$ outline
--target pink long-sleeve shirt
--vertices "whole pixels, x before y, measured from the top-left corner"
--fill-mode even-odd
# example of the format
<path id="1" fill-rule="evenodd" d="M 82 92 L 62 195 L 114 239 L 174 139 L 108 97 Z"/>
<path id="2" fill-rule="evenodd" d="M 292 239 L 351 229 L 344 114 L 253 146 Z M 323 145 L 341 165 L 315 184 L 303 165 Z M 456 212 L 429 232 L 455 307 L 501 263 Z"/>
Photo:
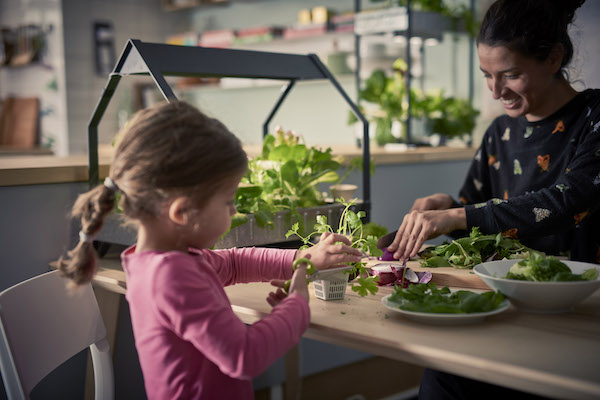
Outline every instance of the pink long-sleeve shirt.
<path id="1" fill-rule="evenodd" d="M 187 253 L 174 251 L 168 252 L 151 251 L 135 253 L 135 245 L 124 251 L 121 257 L 127 280 L 127 295 L 135 341 L 148 399 L 253 399 L 252 380 L 296 344 L 309 325 L 310 313 L 307 301 L 298 294 L 290 295 L 274 308 L 270 314 L 251 326 L 245 325 L 234 313 L 223 287 L 231 284 L 291 278 L 295 250 L 248 248 L 221 250 L 191 250 Z"/>

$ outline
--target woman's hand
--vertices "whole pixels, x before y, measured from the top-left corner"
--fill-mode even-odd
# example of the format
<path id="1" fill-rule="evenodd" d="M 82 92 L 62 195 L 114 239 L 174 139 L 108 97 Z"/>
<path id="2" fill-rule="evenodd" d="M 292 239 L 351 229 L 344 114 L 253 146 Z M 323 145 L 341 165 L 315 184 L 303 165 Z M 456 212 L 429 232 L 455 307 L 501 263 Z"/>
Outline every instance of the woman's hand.
<path id="1" fill-rule="evenodd" d="M 361 251 L 352 247 L 349 239 L 344 235 L 328 232 L 321 234 L 319 242 L 315 245 L 307 249 L 297 251 L 295 259 L 310 256 L 310 260 L 318 270 L 325 269 L 342 264 L 354 263 L 360 261 L 362 257 Z"/>
<path id="2" fill-rule="evenodd" d="M 442 193 L 437 193 L 421 198 L 417 198 L 414 202 L 411 211 L 442 210 L 448 209 L 452 207 L 453 203 L 453 199 L 449 195 Z"/>
<path id="3" fill-rule="evenodd" d="M 414 210 L 405 216 L 401 225 L 397 232 L 393 241 L 387 248 L 394 258 L 404 262 L 411 258 L 416 256 L 419 251 L 426 240 L 434 238 L 442 234 L 446 234 L 458 229 L 466 229 L 466 216 L 465 209 L 461 207 L 441 210 L 430 210 L 420 211 Z"/>
<path id="4" fill-rule="evenodd" d="M 299 263 L 289 283 L 289 288 L 284 287 L 288 281 L 278 280 L 272 280 L 271 284 L 279 288 L 274 292 L 270 292 L 267 298 L 267 302 L 273 307 L 280 303 L 287 296 L 286 291 L 290 294 L 297 292 L 309 302 L 308 284 L 307 281 L 307 263 Z"/>

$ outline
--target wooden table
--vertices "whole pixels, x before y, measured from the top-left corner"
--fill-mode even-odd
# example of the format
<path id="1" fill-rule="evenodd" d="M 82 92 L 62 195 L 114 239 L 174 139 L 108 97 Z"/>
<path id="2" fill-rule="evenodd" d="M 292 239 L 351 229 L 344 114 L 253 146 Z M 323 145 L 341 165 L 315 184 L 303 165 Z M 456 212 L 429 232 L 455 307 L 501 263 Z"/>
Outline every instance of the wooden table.
<path id="1" fill-rule="evenodd" d="M 413 364 L 437 369 L 480 380 L 552 397 L 574 399 L 600 399 L 600 290 L 568 313 L 549 315 L 520 312 L 512 307 L 504 313 L 489 317 L 482 323 L 454 326 L 435 326 L 411 321 L 381 305 L 380 299 L 393 290 L 389 287 L 381 287 L 378 294 L 362 298 L 348 287 L 344 300 L 326 301 L 315 298 L 311 293 L 311 324 L 304 337 L 344 346 Z M 243 322 L 251 324 L 268 314 L 271 308 L 264 299 L 272 287 L 267 282 L 227 286 L 226 291 L 235 312 Z M 125 277 L 118 261 L 104 260 L 96 280 L 97 284 L 119 293 L 125 293 Z M 482 283 L 471 271 L 438 269 L 432 270 L 436 283 L 476 287 Z M 413 263 L 411 267 L 419 271 L 418 264 Z"/>

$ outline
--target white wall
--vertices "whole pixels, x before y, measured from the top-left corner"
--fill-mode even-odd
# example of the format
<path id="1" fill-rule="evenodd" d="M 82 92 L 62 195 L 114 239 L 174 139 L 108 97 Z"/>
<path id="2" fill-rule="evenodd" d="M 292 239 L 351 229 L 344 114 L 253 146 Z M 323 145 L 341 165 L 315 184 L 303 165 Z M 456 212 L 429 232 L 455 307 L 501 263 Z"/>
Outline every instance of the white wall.
<path id="1" fill-rule="evenodd" d="M 596 0 L 587 0 L 577 12 L 575 21 L 570 30 L 571 38 L 574 44 L 575 55 L 573 62 L 573 70 L 570 76 L 576 81 L 579 90 L 586 88 L 600 88 L 600 46 L 597 39 L 600 38 L 600 1 Z"/>
<path id="2" fill-rule="evenodd" d="M 107 21 L 112 23 L 115 35 L 114 43 L 117 61 L 128 39 L 132 38 L 152 42 L 164 42 L 165 32 L 178 28 L 186 30 L 186 16 L 180 13 L 164 13 L 159 0 L 62 0 L 62 9 L 64 28 L 65 67 L 68 92 L 66 101 L 69 113 L 68 129 L 69 133 L 69 150 L 71 154 L 87 152 L 87 126 L 109 76 L 98 76 L 95 71 L 94 56 L 94 40 L 93 29 L 94 23 Z M 99 143 L 110 143 L 118 128 L 118 113 L 121 109 L 127 114 L 131 114 L 131 91 L 136 79 L 123 79 L 120 84 L 99 126 Z"/>
<path id="3" fill-rule="evenodd" d="M 40 122 L 39 145 L 50 148 L 58 155 L 66 155 L 68 151 L 66 88 L 64 69 L 65 62 L 63 44 L 63 30 L 61 4 L 61 0 L 1 0 L 0 5 L 0 26 L 12 29 L 25 25 L 31 24 L 41 26 L 46 33 L 45 38 L 46 46 L 40 57 L 40 61 L 33 64 L 16 67 L 9 66 L 0 68 L 0 99 L 10 96 L 23 97 L 38 97 L 40 101 Z"/>

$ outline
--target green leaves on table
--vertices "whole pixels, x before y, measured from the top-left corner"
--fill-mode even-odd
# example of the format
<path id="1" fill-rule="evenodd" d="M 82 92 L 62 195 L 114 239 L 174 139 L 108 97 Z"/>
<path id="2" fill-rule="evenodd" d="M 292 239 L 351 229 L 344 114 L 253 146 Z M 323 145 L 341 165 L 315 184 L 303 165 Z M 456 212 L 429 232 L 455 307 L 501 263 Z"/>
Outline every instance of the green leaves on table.
<path id="1" fill-rule="evenodd" d="M 465 313 L 486 312 L 494 310 L 503 302 L 505 298 L 500 292 L 494 291 L 490 291 L 482 293 L 477 293 L 465 290 L 459 290 L 452 293 L 449 288 L 445 286 L 439 289 L 435 284 L 430 282 L 410 285 L 406 288 L 396 286 L 389 300 L 403 310 L 416 312 L 435 313 Z"/>
<path id="2" fill-rule="evenodd" d="M 480 231 L 478 227 L 473 227 L 469 236 L 447 242 L 441 245 L 424 249 L 419 254 L 423 260 L 420 261 L 423 268 L 449 267 L 448 266 L 462 269 L 471 268 L 480 263 L 492 260 L 500 260 L 506 258 L 522 258 L 528 256 L 533 250 L 521 244 L 518 240 L 505 237 L 501 233 L 488 235 L 483 235 Z"/>

